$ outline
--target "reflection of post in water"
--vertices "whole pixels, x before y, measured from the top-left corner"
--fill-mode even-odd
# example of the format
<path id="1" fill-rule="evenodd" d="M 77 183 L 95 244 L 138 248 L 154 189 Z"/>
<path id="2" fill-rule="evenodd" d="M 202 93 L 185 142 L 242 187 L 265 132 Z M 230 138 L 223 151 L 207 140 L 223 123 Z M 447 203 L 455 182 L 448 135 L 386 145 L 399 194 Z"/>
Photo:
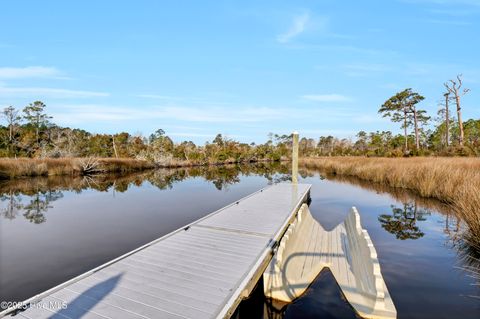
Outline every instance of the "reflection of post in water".
<path id="1" fill-rule="evenodd" d="M 378 217 L 378 219 L 384 229 L 390 233 L 395 235 L 397 239 L 405 240 L 408 239 L 418 239 L 424 236 L 424 234 L 417 225 L 417 222 L 426 220 L 425 216 L 432 214 L 427 210 L 418 207 L 415 200 L 413 201 L 403 203 L 403 207 L 401 209 L 391 204 L 392 214 L 383 214 Z"/>

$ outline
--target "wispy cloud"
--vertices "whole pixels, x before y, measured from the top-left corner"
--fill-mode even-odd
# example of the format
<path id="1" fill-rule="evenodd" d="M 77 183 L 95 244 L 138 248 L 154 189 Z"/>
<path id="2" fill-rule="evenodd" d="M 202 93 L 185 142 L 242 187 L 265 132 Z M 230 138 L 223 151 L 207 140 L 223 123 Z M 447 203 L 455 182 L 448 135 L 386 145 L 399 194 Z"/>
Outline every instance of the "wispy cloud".
<path id="1" fill-rule="evenodd" d="M 479 12 L 478 10 L 472 10 L 472 8 L 466 9 L 440 9 L 436 8 L 438 9 L 431 9 L 427 11 L 431 13 L 440 16 L 451 16 L 461 18 L 466 17 Z"/>
<path id="2" fill-rule="evenodd" d="M 398 84 L 394 83 L 384 83 L 379 85 L 379 88 L 393 90 L 398 90 L 402 89 L 402 86 Z"/>
<path id="3" fill-rule="evenodd" d="M 281 111 L 273 108 L 263 107 L 256 108 L 252 107 L 241 107 L 234 111 L 225 108 L 215 107 L 198 108 L 196 107 L 165 107 L 153 113 L 157 115 L 157 116 L 192 122 L 216 122 L 220 123 L 237 122 L 259 122 L 281 118 Z"/>
<path id="4" fill-rule="evenodd" d="M 309 94 L 301 96 L 301 98 L 306 100 L 318 102 L 346 102 L 351 101 L 353 100 L 349 97 L 339 94 Z"/>
<path id="5" fill-rule="evenodd" d="M 306 134 L 316 136 L 326 136 L 330 135 L 341 136 L 345 137 L 346 136 L 353 136 L 358 132 L 354 130 L 336 129 L 305 129 L 301 131 L 302 134 Z"/>
<path id="6" fill-rule="evenodd" d="M 87 122 L 119 122 L 126 121 L 130 122 L 155 121 L 162 121 L 166 123 L 175 123 L 175 125 L 184 125 L 188 127 L 201 125 L 202 129 L 210 126 L 235 124 L 235 126 L 260 126 L 271 121 L 280 122 L 288 119 L 303 121 L 322 118 L 335 119 L 355 118 L 364 113 L 357 109 L 345 107 L 335 109 L 317 106 L 313 107 L 304 105 L 296 108 L 288 107 L 243 106 L 239 105 L 230 108 L 207 106 L 209 107 L 187 106 L 176 106 L 154 105 L 138 107 L 96 104 L 77 104 L 73 105 L 57 104 L 49 104 L 55 119 L 62 125 L 75 125 Z M 333 94 L 331 95 L 318 95 L 312 98 L 316 101 L 336 102 L 341 101 L 350 101 L 351 99 L 341 95 Z M 190 129 L 181 129 L 181 131 L 190 131 Z"/>
<path id="7" fill-rule="evenodd" d="M 169 100 L 178 100 L 182 98 L 179 98 L 170 96 L 155 94 L 136 94 L 138 95 L 134 95 L 137 97 L 151 99 Z"/>
<path id="8" fill-rule="evenodd" d="M 375 113 L 373 114 L 365 114 L 357 116 L 352 119 L 352 122 L 364 124 L 379 123 L 389 123 L 389 120 L 385 118 L 378 116 L 379 115 Z"/>
<path id="9" fill-rule="evenodd" d="M 463 65 L 444 63 L 439 64 L 431 63 L 423 63 L 403 61 L 397 61 L 391 64 L 362 62 L 340 65 L 335 67 L 331 66 L 329 70 L 335 68 L 335 70 L 342 69 L 345 75 L 352 77 L 376 77 L 387 74 L 397 76 L 406 76 L 420 78 L 428 77 L 433 78 L 448 71 L 454 74 L 460 70 L 465 69 Z"/>
<path id="10" fill-rule="evenodd" d="M 308 13 L 303 13 L 305 14 L 295 16 L 289 29 L 284 33 L 278 35 L 277 37 L 277 41 L 281 43 L 286 43 L 290 41 L 295 37 L 299 35 L 305 31 L 308 23 L 309 23 L 310 19 L 310 14 Z"/>
<path id="11" fill-rule="evenodd" d="M 55 78 L 62 77 L 62 73 L 58 69 L 53 67 L 35 66 L 29 66 L 27 67 L 0 67 L 0 78 L 5 79 L 31 78 Z"/>
<path id="12" fill-rule="evenodd" d="M 440 24 L 452 26 L 468 26 L 472 24 L 471 22 L 458 20 L 454 20 L 436 19 L 428 19 L 427 22 L 434 24 Z"/>
<path id="13" fill-rule="evenodd" d="M 105 97 L 110 95 L 104 92 L 98 92 L 78 90 L 64 89 L 55 88 L 33 87 L 14 87 L 0 86 L 0 97 L 10 97 L 21 96 L 19 97 L 31 96 L 37 98 L 47 97 L 52 98 L 77 98 L 100 97 Z"/>
<path id="14" fill-rule="evenodd" d="M 93 104 L 82 104 L 78 105 L 68 105 L 57 108 L 62 111 L 56 113 L 54 117 L 68 123 L 80 123 L 85 120 L 92 121 L 122 121 L 162 119 L 189 122 L 214 123 L 240 123 L 259 122 L 279 119 L 284 116 L 284 110 L 265 107 L 238 107 L 234 110 L 218 107 L 205 107 L 201 108 L 190 106 L 147 106 L 140 109 L 132 107 L 120 106 L 113 106 Z M 75 116 L 70 115 L 75 114 Z"/>
<path id="15" fill-rule="evenodd" d="M 400 0 L 403 2 L 417 4 L 427 4 L 448 5 L 454 6 L 463 5 L 476 6 L 480 6 L 480 1 L 476 0 Z"/>
<path id="16" fill-rule="evenodd" d="M 310 44 L 300 43 L 302 44 L 294 43 L 289 44 L 289 48 L 293 49 L 306 50 L 331 51 L 339 52 L 343 53 L 348 52 L 356 54 L 368 55 L 383 56 L 398 56 L 399 52 L 394 50 L 386 49 L 380 49 L 363 47 L 352 45 L 323 44 Z"/>
<path id="17" fill-rule="evenodd" d="M 200 103 L 203 102 L 210 103 L 203 98 L 195 97 L 184 97 L 165 95 L 157 94 L 153 94 L 147 93 L 149 94 L 137 94 L 133 96 L 145 99 L 160 100 L 163 102 L 167 102 L 165 101 L 178 103 L 181 102 L 187 102 L 185 101 L 192 102 L 196 102 Z"/>
<path id="18" fill-rule="evenodd" d="M 170 136 L 183 137 L 203 137 L 212 138 L 216 136 L 215 134 L 198 133 L 186 132 L 172 132 L 167 134 Z"/>
<path id="19" fill-rule="evenodd" d="M 391 66 L 383 64 L 367 63 L 359 63 L 355 64 L 348 64 L 340 66 L 345 70 L 345 75 L 353 77 L 360 77 L 367 76 L 373 73 L 383 73 L 388 72 L 394 70 Z"/>

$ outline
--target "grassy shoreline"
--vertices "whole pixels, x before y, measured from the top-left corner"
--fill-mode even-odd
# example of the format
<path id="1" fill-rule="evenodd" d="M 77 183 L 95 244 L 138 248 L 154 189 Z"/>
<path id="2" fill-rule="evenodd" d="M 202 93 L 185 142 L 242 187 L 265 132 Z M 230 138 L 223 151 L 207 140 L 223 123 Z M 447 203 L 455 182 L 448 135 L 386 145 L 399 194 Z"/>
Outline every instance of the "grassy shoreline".
<path id="1" fill-rule="evenodd" d="M 142 170 L 154 167 L 153 164 L 146 161 L 131 159 L 95 158 L 74 158 L 42 159 L 19 158 L 15 159 L 9 158 L 2 158 L 0 161 L 0 179 L 13 179 L 21 177 L 50 176 L 58 176 L 63 175 L 76 176 L 85 175 L 93 173 L 106 172 L 115 172 L 122 173 Z"/>
<path id="2" fill-rule="evenodd" d="M 0 180 L 6 180 L 25 177 L 48 176 L 63 176 L 61 175 L 75 176 L 90 175 L 104 173 L 124 173 L 140 171 L 157 168 L 171 168 L 190 167 L 231 164 L 242 163 L 233 161 L 201 163 L 186 161 L 170 161 L 160 164 L 145 160 L 126 158 L 49 158 L 43 159 L 21 158 L 0 158 Z M 254 162 L 268 162 L 271 160 L 257 160 Z"/>
<path id="3" fill-rule="evenodd" d="M 449 205 L 465 222 L 470 230 L 471 241 L 480 249 L 480 158 L 461 158 L 455 157 L 451 158 L 433 157 L 399 158 L 337 157 L 321 157 L 319 158 L 304 158 L 300 160 L 300 165 L 306 168 L 315 169 L 331 174 L 355 177 L 367 181 L 381 184 L 392 187 L 411 190 L 423 197 L 436 199 Z"/>

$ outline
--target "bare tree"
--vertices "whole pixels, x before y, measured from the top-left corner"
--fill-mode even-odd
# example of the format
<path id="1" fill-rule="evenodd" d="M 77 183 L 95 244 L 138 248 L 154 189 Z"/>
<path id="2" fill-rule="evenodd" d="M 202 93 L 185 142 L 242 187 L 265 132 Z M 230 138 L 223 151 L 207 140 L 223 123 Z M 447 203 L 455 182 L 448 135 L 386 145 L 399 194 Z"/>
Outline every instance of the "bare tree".
<path id="1" fill-rule="evenodd" d="M 416 105 L 419 102 L 413 101 L 410 106 L 411 110 L 413 114 L 415 136 L 416 150 L 420 149 L 420 148 L 419 125 L 424 124 L 426 124 L 430 119 L 430 117 L 426 115 L 426 111 L 424 110 L 417 110 Z"/>
<path id="2" fill-rule="evenodd" d="M 15 127 L 18 123 L 21 118 L 18 114 L 18 110 L 17 110 L 12 106 L 10 106 L 5 108 L 2 112 L 2 115 L 6 118 L 9 129 L 9 140 L 10 144 L 12 143 L 13 139 L 14 131 Z"/>
<path id="3" fill-rule="evenodd" d="M 112 141 L 114 153 L 116 158 L 118 158 L 118 155 L 115 142 L 115 135 L 112 135 Z"/>
<path id="4" fill-rule="evenodd" d="M 15 130 L 21 119 L 22 118 L 18 115 L 19 111 L 14 108 L 13 106 L 9 106 L 9 107 L 4 108 L 1 114 L 6 119 L 9 131 L 8 136 L 9 150 L 10 156 L 15 150 L 14 144 L 15 138 Z"/>
<path id="5" fill-rule="evenodd" d="M 450 123 L 455 120 L 451 116 L 450 108 L 449 108 L 452 98 L 449 92 L 443 94 L 445 100 L 438 103 L 439 109 L 437 113 L 438 115 L 437 122 L 438 120 L 439 125 L 438 129 L 441 130 L 441 138 L 442 138 L 441 142 L 443 147 L 449 147 L 450 143 Z"/>
<path id="6" fill-rule="evenodd" d="M 445 118 L 446 134 L 445 139 L 446 137 L 446 145 L 448 148 L 449 144 L 449 98 L 450 92 L 446 92 L 444 95 L 445 99 Z"/>
<path id="7" fill-rule="evenodd" d="M 464 132 L 462 119 L 461 114 L 461 107 L 460 98 L 470 91 L 469 89 L 465 89 L 461 90 L 462 86 L 462 75 L 460 74 L 456 76 L 456 80 L 449 80 L 449 82 L 443 83 L 449 93 L 453 94 L 455 99 L 457 110 L 457 117 L 460 131 L 459 142 L 460 145 L 463 146 L 464 138 Z"/>

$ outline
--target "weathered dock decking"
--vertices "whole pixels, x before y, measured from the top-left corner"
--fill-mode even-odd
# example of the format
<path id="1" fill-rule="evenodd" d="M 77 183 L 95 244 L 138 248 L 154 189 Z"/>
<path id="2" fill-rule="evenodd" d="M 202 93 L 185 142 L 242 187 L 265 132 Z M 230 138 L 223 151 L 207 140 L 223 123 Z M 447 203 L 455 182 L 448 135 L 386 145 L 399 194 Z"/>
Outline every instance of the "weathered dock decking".
<path id="1" fill-rule="evenodd" d="M 95 269 L 28 300 L 33 306 L 17 314 L 16 318 L 120 318 L 220 318 L 229 317 L 242 299 L 249 294 L 272 258 L 272 251 L 303 203 L 307 200 L 310 186 L 303 184 L 277 184 L 265 188 L 209 215 L 181 229 L 169 234 Z M 0 316 L 10 314 L 11 310 L 3 312 Z M 54 306 L 66 305 L 65 309 Z"/>

